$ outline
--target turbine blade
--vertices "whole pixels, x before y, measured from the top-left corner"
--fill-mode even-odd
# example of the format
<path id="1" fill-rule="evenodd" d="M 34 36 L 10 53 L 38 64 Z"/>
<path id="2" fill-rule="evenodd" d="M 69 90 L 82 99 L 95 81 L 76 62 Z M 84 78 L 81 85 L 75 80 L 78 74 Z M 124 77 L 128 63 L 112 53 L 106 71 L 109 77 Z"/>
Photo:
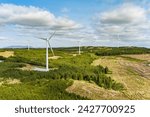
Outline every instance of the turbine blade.
<path id="1" fill-rule="evenodd" d="M 49 37 L 49 40 L 55 35 L 56 31 Z"/>
<path id="2" fill-rule="evenodd" d="M 50 42 L 48 40 L 48 44 L 50 48 L 53 55 L 54 57 L 55 55 L 51 46 Z"/>
<path id="3" fill-rule="evenodd" d="M 47 40 L 47 38 L 36 37 L 39 39 L 43 40 Z"/>

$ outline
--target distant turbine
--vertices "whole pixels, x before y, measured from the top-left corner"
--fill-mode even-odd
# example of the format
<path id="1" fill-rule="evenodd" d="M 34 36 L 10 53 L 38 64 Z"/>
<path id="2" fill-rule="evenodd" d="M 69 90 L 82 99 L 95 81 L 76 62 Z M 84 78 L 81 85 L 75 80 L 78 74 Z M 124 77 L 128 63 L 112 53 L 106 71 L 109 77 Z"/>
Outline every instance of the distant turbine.
<path id="1" fill-rule="evenodd" d="M 83 39 L 79 39 L 81 40 L 77 40 L 78 46 L 78 55 L 81 55 L 81 42 L 83 42 Z"/>
<path id="2" fill-rule="evenodd" d="M 27 39 L 27 41 L 23 43 L 27 45 L 27 49 L 30 50 L 30 39 Z M 17 36 L 21 37 L 20 36 L 24 37 L 25 36 L 29 38 L 31 36 L 29 35 L 19 34 Z"/>
<path id="3" fill-rule="evenodd" d="M 30 49 L 30 40 L 28 38 L 27 43 L 27 47 L 29 51 Z"/>
<path id="4" fill-rule="evenodd" d="M 119 32 L 117 36 L 118 42 L 118 46 L 119 48 L 119 43 L 120 37 Z"/>
<path id="5" fill-rule="evenodd" d="M 48 46 L 49 46 L 53 55 L 54 56 L 55 56 L 52 48 L 50 42 L 49 42 L 51 38 L 55 35 L 55 31 L 49 38 L 39 38 L 39 39 L 47 41 L 46 42 L 46 71 L 49 71 L 48 62 Z"/>
<path id="6" fill-rule="evenodd" d="M 81 53 L 81 47 L 80 43 L 81 45 L 81 41 L 82 40 L 78 41 L 78 48 L 79 46 L 78 51 L 79 56 Z"/>

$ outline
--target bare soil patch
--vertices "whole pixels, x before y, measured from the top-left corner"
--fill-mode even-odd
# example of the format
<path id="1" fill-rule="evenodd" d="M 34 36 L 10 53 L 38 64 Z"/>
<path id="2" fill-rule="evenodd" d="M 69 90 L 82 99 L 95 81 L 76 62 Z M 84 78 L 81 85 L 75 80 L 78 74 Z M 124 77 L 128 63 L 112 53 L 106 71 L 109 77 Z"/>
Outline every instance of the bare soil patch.
<path id="1" fill-rule="evenodd" d="M 74 55 L 74 57 L 78 55 L 76 54 L 72 54 L 73 57 Z"/>
<path id="2" fill-rule="evenodd" d="M 150 62 L 150 54 L 142 54 L 138 55 L 122 55 L 125 56 L 138 59 L 142 60 L 146 60 L 146 61 Z"/>
<path id="3" fill-rule="evenodd" d="M 5 84 L 11 84 L 9 85 L 14 84 L 20 84 L 21 83 L 20 80 L 16 79 L 10 79 L 12 78 L 6 79 L 2 79 L 1 77 L 0 82 L 0 86 L 4 85 Z"/>
<path id="4" fill-rule="evenodd" d="M 49 59 L 58 59 L 63 57 L 60 56 L 51 56 L 53 57 L 49 57 Z"/>
<path id="5" fill-rule="evenodd" d="M 146 78 L 150 79 L 150 67 L 143 63 L 129 62 L 128 61 L 122 62 L 120 60 L 119 64 L 120 62 L 120 65 L 125 66 L 128 68 L 132 69 L 134 71 L 141 76 L 145 78 Z"/>
<path id="6" fill-rule="evenodd" d="M 28 64 L 25 65 L 27 66 L 20 68 L 19 69 L 27 71 L 45 71 L 45 68 L 43 67 L 35 66 Z M 49 68 L 49 70 L 57 70 L 59 68 Z"/>
<path id="7" fill-rule="evenodd" d="M 69 87 L 65 90 L 70 93 L 74 93 L 83 97 L 87 97 L 89 99 L 98 99 L 96 100 L 101 99 L 129 99 L 121 92 L 112 90 L 108 90 L 100 87 L 95 84 L 89 83 L 85 81 L 79 81 L 75 80 L 72 86 Z"/>
<path id="8" fill-rule="evenodd" d="M 26 64 L 26 66 L 18 69 L 30 71 L 34 69 L 34 66 L 30 65 L 31 64 Z"/>
<path id="9" fill-rule="evenodd" d="M 12 51 L 6 51 L 4 52 L 0 52 L 0 56 L 2 56 L 6 58 L 13 56 L 14 56 L 14 52 Z"/>
<path id="10" fill-rule="evenodd" d="M 21 83 L 20 80 L 16 79 L 8 79 L 4 82 L 6 82 L 6 84 L 20 84 Z"/>

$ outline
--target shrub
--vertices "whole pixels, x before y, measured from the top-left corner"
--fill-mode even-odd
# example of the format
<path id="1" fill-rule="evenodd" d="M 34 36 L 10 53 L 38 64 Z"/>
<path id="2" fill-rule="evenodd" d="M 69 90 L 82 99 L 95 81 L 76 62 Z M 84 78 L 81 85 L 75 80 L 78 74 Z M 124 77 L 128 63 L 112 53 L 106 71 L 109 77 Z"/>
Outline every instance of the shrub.
<path id="1" fill-rule="evenodd" d="M 106 74 L 107 74 L 109 70 L 107 66 L 104 68 L 105 75 Z"/>
<path id="2" fill-rule="evenodd" d="M 6 60 L 6 58 L 2 56 L 0 56 L 0 60 Z"/>

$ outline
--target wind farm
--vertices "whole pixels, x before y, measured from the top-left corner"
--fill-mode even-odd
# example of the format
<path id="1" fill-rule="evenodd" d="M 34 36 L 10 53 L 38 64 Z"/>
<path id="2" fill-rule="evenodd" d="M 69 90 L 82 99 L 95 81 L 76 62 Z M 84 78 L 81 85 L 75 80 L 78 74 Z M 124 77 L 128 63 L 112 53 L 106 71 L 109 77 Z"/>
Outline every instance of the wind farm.
<path id="1" fill-rule="evenodd" d="M 46 50 L 43 48 L 33 48 L 28 51 L 26 48 L 6 49 L 0 49 L 0 58 L 3 62 L 0 63 L 0 78 L 1 76 L 0 97 L 2 99 L 149 99 L 149 93 L 147 93 L 147 89 L 144 89 L 145 86 L 149 88 L 149 49 L 145 48 L 131 47 L 94 47 L 92 46 L 93 51 L 91 53 L 91 47 L 82 46 L 83 53 L 78 56 L 71 56 L 78 49 L 78 45 L 77 47 L 59 48 L 55 48 L 55 54 L 62 57 L 57 59 L 49 59 L 47 67 L 46 56 Z M 33 93 L 28 93 L 28 89 L 25 87 L 30 87 Z M 44 87 L 44 91 L 38 94 L 36 90 L 41 91 L 40 86 L 43 90 Z M 104 93 L 103 96 L 96 92 L 97 90 Z M 137 86 L 142 88 L 139 89 L 131 90 L 133 88 Z M 48 51 L 49 56 L 53 56 L 52 52 Z M 20 94 L 20 87 L 25 93 Z M 146 95 L 140 95 L 140 92 L 145 92 Z M 141 79 L 139 83 L 135 78 Z M 91 94 L 86 93 L 90 89 Z M 145 83 L 144 87 L 140 82 L 141 82 Z M 127 81 L 132 79 L 132 83 Z M 138 94 L 134 93 L 138 90 Z M 38 97 L 34 97 L 34 95 L 38 95 Z M 7 91 L 12 92 L 12 93 L 7 93 Z M 110 96 L 114 94 L 117 96 Z M 13 93 L 15 90 L 15 96 Z M 62 92 L 59 96 L 59 92 Z M 107 91 L 107 97 L 105 94 Z M 8 86 L 13 88 L 8 88 Z M 47 95 L 44 94 L 47 92 Z M 44 83 L 44 85 L 40 85 Z M 84 90 L 82 89 L 84 86 Z M 43 67 L 46 66 L 46 68 Z"/>

